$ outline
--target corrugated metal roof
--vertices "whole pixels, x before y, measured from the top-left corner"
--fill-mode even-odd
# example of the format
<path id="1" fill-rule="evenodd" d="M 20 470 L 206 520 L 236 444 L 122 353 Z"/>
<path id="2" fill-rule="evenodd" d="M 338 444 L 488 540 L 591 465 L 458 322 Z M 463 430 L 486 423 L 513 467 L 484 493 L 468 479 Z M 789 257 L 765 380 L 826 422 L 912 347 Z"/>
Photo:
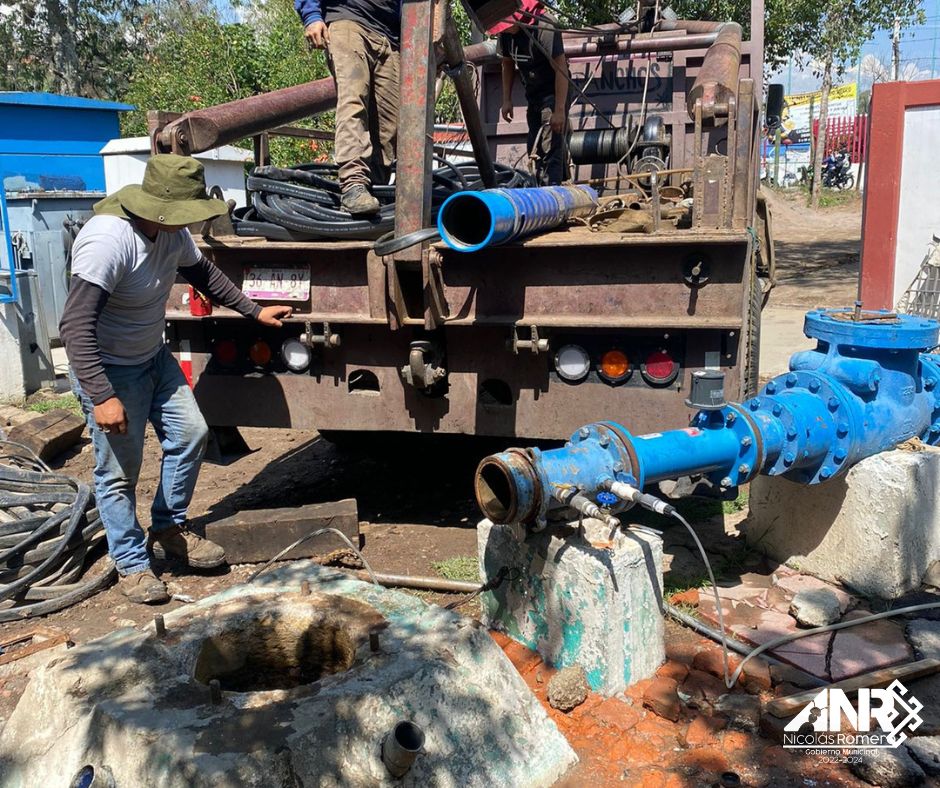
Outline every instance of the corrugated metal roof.
<path id="1" fill-rule="evenodd" d="M 0 92 L 0 104 L 28 106 L 40 106 L 79 109 L 100 110 L 130 111 L 135 109 L 134 105 L 116 102 L 47 93 L 13 92 Z"/>

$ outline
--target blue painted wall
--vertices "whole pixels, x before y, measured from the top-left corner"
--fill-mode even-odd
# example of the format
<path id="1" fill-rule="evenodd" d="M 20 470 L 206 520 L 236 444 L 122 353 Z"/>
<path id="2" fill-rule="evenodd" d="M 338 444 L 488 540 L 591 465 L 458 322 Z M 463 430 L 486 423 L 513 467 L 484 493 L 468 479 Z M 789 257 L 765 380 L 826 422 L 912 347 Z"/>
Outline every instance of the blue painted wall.
<path id="1" fill-rule="evenodd" d="M 103 159 L 98 152 L 109 140 L 120 136 L 119 112 L 135 109 L 132 105 L 52 94 L 8 92 L 0 94 L 0 175 L 9 191 L 20 188 L 10 178 L 17 176 L 45 190 L 105 191 Z"/>

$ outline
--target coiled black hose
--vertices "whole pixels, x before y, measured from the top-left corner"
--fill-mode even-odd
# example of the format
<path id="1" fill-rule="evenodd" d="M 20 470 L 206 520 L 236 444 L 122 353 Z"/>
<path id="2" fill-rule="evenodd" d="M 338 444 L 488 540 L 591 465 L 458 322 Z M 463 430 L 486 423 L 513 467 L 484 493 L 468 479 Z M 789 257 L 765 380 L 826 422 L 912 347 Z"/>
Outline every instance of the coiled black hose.
<path id="1" fill-rule="evenodd" d="M 0 622 L 14 621 L 54 612 L 77 603 L 105 588 L 114 579 L 115 567 L 108 557 L 104 571 L 81 581 L 90 552 L 104 539 L 103 525 L 93 504 L 92 492 L 88 486 L 70 477 L 52 472 L 40 459 L 23 446 L 0 440 Z"/>
<path id="2" fill-rule="evenodd" d="M 372 217 L 352 216 L 341 208 L 337 166 L 332 164 L 307 164 L 292 168 L 264 166 L 253 168 L 247 183 L 251 196 L 250 207 L 235 212 L 233 223 L 237 235 L 265 237 L 272 240 L 375 240 L 385 236 L 385 241 L 393 241 L 395 209 L 395 189 L 393 185 L 373 187 L 372 192 L 381 204 L 380 211 Z M 472 163 L 457 164 L 436 158 L 442 165 L 432 171 L 432 218 L 446 198 L 457 191 L 482 189 L 483 185 L 476 165 Z M 496 165 L 497 182 L 500 187 L 513 188 L 534 185 L 528 173 L 501 165 Z"/>

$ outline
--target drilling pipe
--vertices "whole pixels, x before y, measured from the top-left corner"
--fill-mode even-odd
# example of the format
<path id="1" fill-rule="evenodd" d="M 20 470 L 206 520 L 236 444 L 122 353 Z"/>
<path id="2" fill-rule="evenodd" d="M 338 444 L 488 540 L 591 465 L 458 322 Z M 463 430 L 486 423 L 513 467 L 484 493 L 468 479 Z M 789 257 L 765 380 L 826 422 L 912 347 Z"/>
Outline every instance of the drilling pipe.
<path id="1" fill-rule="evenodd" d="M 572 218 L 589 216 L 597 207 L 597 192 L 587 185 L 566 186 L 552 186 L 509 189 L 503 188 L 457 192 L 446 199 L 438 213 L 438 229 L 442 239 L 451 249 L 462 252 L 475 252 L 487 246 L 507 243 L 560 225 Z"/>
<path id="2" fill-rule="evenodd" d="M 513 449 L 483 459 L 476 472 L 475 491 L 480 510 L 494 523 L 523 522 L 537 529 L 544 526 L 549 509 L 577 498 L 577 509 L 603 492 L 629 496 L 652 482 L 702 474 L 724 491 L 749 481 L 759 473 L 784 477 L 801 484 L 817 484 L 844 474 L 851 465 L 915 436 L 932 445 L 940 442 L 940 355 L 922 352 L 937 347 L 940 323 L 922 317 L 856 310 L 815 310 L 806 314 L 804 334 L 817 340 L 817 348 L 792 355 L 789 372 L 770 380 L 759 394 L 742 404 L 724 404 L 723 396 L 694 415 L 688 428 L 637 436 L 615 422 L 593 423 L 580 428 L 563 448 L 548 451 Z M 618 506 L 629 506 L 633 501 L 624 499 Z"/>

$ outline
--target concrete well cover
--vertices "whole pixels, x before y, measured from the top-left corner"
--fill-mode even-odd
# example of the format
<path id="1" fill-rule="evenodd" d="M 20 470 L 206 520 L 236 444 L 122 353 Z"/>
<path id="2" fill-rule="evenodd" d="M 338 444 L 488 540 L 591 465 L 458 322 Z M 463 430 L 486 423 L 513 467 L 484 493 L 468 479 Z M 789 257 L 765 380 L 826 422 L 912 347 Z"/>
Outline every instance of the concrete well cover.
<path id="1" fill-rule="evenodd" d="M 244 786 L 276 787 L 409 785 L 422 786 L 541 786 L 553 784 L 578 758 L 491 637 L 471 621 L 400 592 L 380 588 L 304 562 L 270 572 L 251 585 L 234 588 L 166 615 L 166 637 L 128 627 L 72 650 L 35 673 L 0 740 L 0 786 L 68 788 L 83 768 L 94 768 L 95 786 L 146 786 L 154 788 Z M 400 782 L 392 779 L 381 762 L 381 740 L 402 719 L 422 726 L 426 743 L 411 769 Z M 222 698 L 214 703 L 208 684 L 219 681 Z M 378 651 L 371 651 L 369 634 L 379 632 Z M 311 594 L 300 593 L 302 579 L 311 580 Z"/>

